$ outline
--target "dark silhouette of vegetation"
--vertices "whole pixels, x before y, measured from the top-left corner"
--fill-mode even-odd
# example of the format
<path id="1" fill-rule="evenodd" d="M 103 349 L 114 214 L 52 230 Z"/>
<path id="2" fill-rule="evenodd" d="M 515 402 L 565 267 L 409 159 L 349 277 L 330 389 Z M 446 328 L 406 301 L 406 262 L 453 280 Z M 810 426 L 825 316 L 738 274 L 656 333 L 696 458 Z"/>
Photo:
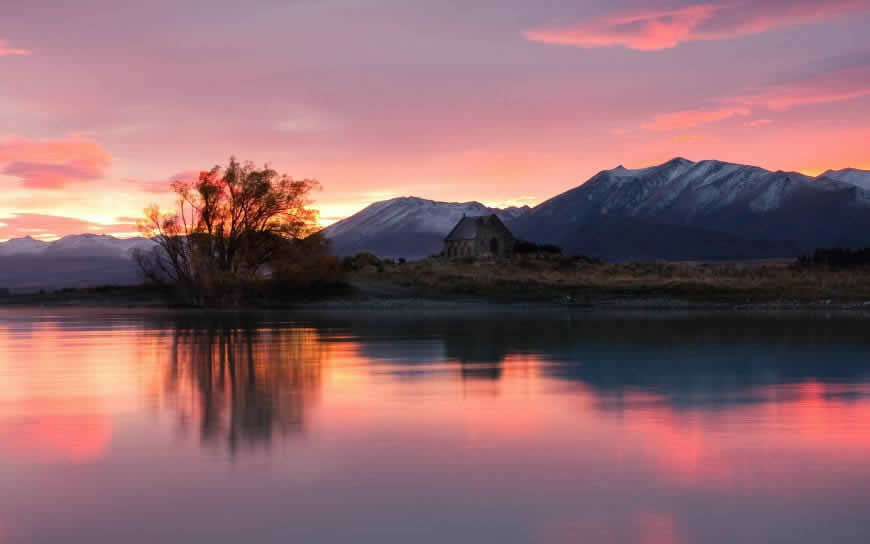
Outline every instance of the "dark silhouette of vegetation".
<path id="1" fill-rule="evenodd" d="M 859 249 L 837 248 L 829 248 L 827 249 L 818 249 L 810 256 L 806 256 L 800 257 L 798 261 L 800 265 L 807 266 L 821 265 L 836 268 L 849 268 L 870 266 L 870 248 Z"/>
<path id="2" fill-rule="evenodd" d="M 522 240 L 516 240 L 514 247 L 514 254 L 534 254 L 538 253 L 551 254 L 562 254 L 562 249 L 552 244 L 538 244 L 533 242 Z"/>
<path id="3" fill-rule="evenodd" d="M 382 272 L 387 262 L 380 259 L 374 253 L 368 252 L 360 252 L 353 256 L 344 258 L 342 264 L 344 270 L 349 272 L 364 271 L 368 270 Z M 393 264 L 391 261 L 389 264 Z"/>
<path id="4" fill-rule="evenodd" d="M 136 254 L 137 263 L 148 281 L 173 284 L 188 302 L 199 305 L 239 304 L 250 294 L 282 288 L 297 288 L 339 281 L 340 263 L 328 255 L 328 241 L 314 232 L 317 228 L 317 211 L 310 207 L 310 195 L 320 184 L 312 179 L 295 180 L 266 166 L 259 170 L 250 162 L 242 164 L 232 157 L 225 169 L 217 166 L 200 174 L 196 181 L 172 183 L 177 198 L 175 211 L 165 212 L 154 206 L 147 208 L 138 229 L 146 236 L 157 242 L 158 246 L 154 251 Z"/>

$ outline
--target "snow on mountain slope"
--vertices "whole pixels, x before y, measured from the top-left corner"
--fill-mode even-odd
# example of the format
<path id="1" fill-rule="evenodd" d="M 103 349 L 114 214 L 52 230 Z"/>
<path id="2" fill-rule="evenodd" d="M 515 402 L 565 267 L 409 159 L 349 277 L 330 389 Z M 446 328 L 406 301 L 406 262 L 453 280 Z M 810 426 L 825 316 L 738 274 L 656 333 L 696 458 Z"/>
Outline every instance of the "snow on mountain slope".
<path id="1" fill-rule="evenodd" d="M 489 208 L 478 202 L 453 203 L 433 201 L 415 197 L 401 197 L 372 204 L 359 212 L 324 229 L 322 233 L 332 241 L 333 252 L 338 255 L 349 255 L 361 251 L 372 251 L 384 257 L 401 257 L 416 258 L 439 252 L 444 238 L 463 216 L 477 216 L 495 213 L 507 223 L 528 211 L 529 207 L 500 209 Z"/>
<path id="2" fill-rule="evenodd" d="M 851 168 L 846 168 L 839 170 L 829 170 L 820 175 L 817 179 L 825 178 L 832 179 L 845 183 L 856 186 L 866 191 L 870 191 L 870 171 L 862 170 Z"/>
<path id="3" fill-rule="evenodd" d="M 59 254 L 81 256 L 115 256 L 131 258 L 133 249 L 149 249 L 155 246 L 154 242 L 141 237 L 122 239 L 107 235 L 87 234 L 65 236 L 50 244 L 46 250 L 46 254 Z"/>
<path id="4" fill-rule="evenodd" d="M 45 250 L 49 244 L 43 241 L 37 240 L 29 236 L 25 237 L 11 239 L 5 242 L 0 242 L 0 256 L 13 255 L 30 255 L 37 254 Z"/>
<path id="5" fill-rule="evenodd" d="M 149 250 L 155 246 L 153 241 L 140 237 L 125 239 L 116 238 L 108 235 L 85 234 L 69 235 L 52 242 L 39 241 L 29 237 L 12 239 L 5 242 L 0 242 L 0 256 L 27 255 L 56 255 L 83 257 L 104 256 L 131 258 L 135 249 Z"/>
<path id="6" fill-rule="evenodd" d="M 537 207 L 527 216 L 529 220 L 537 214 L 554 212 L 580 214 L 640 216 L 647 217 L 666 217 L 670 220 L 681 220 L 706 215 L 711 215 L 736 205 L 761 213 L 781 208 L 794 196 L 802 192 L 830 191 L 845 190 L 847 185 L 835 182 L 822 186 L 815 183 L 813 178 L 794 172 L 771 172 L 758 167 L 734 164 L 711 160 L 696 162 L 678 158 L 659 166 L 638 170 L 627 170 L 620 166 L 613 170 L 601 172 L 579 187 L 553 198 Z"/>
<path id="7" fill-rule="evenodd" d="M 861 232 L 865 226 L 870 229 L 870 210 L 867 199 L 852 185 L 830 178 L 819 180 L 794 172 L 773 172 L 757 167 L 710 160 L 697 162 L 677 158 L 657 166 L 635 170 L 622 167 L 600 172 L 585 183 L 537 206 L 512 224 L 516 234 L 527 239 L 559 245 L 571 253 L 580 253 L 592 246 L 607 258 L 666 255 L 698 256 L 719 255 L 743 246 L 744 251 L 734 257 L 756 256 L 763 247 L 764 251 L 793 252 L 822 245 L 870 245 L 870 231 Z M 670 241 L 646 235 L 649 230 L 665 232 L 665 224 Z M 673 239 L 683 240 L 679 249 L 673 247 Z M 635 244 L 624 239 L 636 235 Z M 610 229 L 600 229 L 605 223 Z"/>

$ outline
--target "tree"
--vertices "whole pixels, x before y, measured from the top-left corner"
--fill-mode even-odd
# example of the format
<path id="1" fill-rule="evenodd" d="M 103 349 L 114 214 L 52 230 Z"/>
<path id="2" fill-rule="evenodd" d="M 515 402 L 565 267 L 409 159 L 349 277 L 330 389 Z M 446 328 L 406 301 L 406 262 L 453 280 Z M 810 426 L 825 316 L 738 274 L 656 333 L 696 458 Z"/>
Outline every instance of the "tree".
<path id="1" fill-rule="evenodd" d="M 169 282 L 185 288 L 201 302 L 204 295 L 219 292 L 221 288 L 250 282 L 270 273 L 268 266 L 278 255 L 284 255 L 288 244 L 306 237 L 317 229 L 317 211 L 310 208 L 310 193 L 319 187 L 319 182 L 309 179 L 296 180 L 267 166 L 257 170 L 250 161 L 242 165 L 232 156 L 224 169 L 218 166 L 201 173 L 195 182 L 173 182 L 172 188 L 177 197 L 175 211 L 167 213 L 156 206 L 146 207 L 144 219 L 139 222 L 139 231 L 159 244 L 153 252 L 137 254 L 137 262 L 148 280 Z"/>

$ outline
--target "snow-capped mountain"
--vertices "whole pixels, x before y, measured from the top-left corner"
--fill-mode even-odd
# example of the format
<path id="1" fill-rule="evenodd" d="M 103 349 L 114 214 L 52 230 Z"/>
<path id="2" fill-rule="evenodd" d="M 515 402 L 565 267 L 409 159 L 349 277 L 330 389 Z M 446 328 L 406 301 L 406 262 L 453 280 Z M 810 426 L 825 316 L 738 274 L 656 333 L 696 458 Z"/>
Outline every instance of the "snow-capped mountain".
<path id="1" fill-rule="evenodd" d="M 592 255 L 614 260 L 637 259 L 730 259 L 797 256 L 819 247 L 870 247 L 870 180 L 867 172 L 851 169 L 829 172 L 814 178 L 795 172 L 769 171 L 759 167 L 709 160 L 695 162 L 679 157 L 663 164 L 641 169 L 627 169 L 622 166 L 600 172 L 584 183 L 531 209 L 492 210 L 479 203 L 449 203 L 406 197 L 376 203 L 322 231 L 333 240 L 334 253 L 342 256 L 369 249 L 382 256 L 414 258 L 440 252 L 444 237 L 463 215 L 497 213 L 519 238 L 561 246 L 566 253 Z"/>
<path id="2" fill-rule="evenodd" d="M 35 254 L 43 252 L 49 244 L 46 242 L 35 239 L 29 236 L 25 237 L 12 239 L 5 242 L 0 242 L 0 256 L 12 255 Z"/>
<path id="3" fill-rule="evenodd" d="M 142 237 L 138 237 L 126 239 L 116 238 L 109 235 L 87 234 L 65 236 L 54 242 L 50 243 L 46 250 L 47 253 L 59 253 L 94 256 L 99 255 L 110 256 L 131 257 L 134 249 L 149 249 L 155 246 L 154 242 Z"/>
<path id="4" fill-rule="evenodd" d="M 124 239 L 88 233 L 67 236 L 52 242 L 39 241 L 29 237 L 13 239 L 0 243 L 0 287 L 16 292 L 27 292 L 42 289 L 52 290 L 68 287 L 91 287 L 101 285 L 122 285 L 140 283 L 142 279 L 139 269 L 133 258 L 133 252 L 137 249 L 147 250 L 154 247 L 155 243 L 143 237 Z"/>
<path id="5" fill-rule="evenodd" d="M 0 256 L 27 255 L 43 255 L 87 257 L 102 256 L 131 258 L 135 249 L 148 250 L 155 246 L 154 242 L 142 237 L 123 239 L 107 235 L 89 234 L 68 235 L 52 242 L 45 242 L 28 237 L 11 239 L 5 242 L 0 242 Z"/>
<path id="6" fill-rule="evenodd" d="M 453 203 L 433 201 L 414 197 L 400 197 L 372 204 L 361 211 L 324 229 L 322 233 L 332 240 L 333 252 L 338 255 L 349 255 L 361 251 L 372 251 L 384 257 L 400 257 L 417 258 L 440 252 L 444 238 L 463 216 L 477 216 L 495 213 L 507 223 L 529 211 L 528 207 L 514 207 L 503 209 L 489 208 L 478 202 Z"/>
<path id="7" fill-rule="evenodd" d="M 620 167 L 600 172 L 585 183 L 539 205 L 511 224 L 516 234 L 531 240 L 557 244 L 570 253 L 585 253 L 613 259 L 646 258 L 683 259 L 736 258 L 793 256 L 817 247 L 870 245 L 870 202 L 855 183 L 846 183 L 828 175 L 814 178 L 793 172 L 771 171 L 756 167 L 711 160 L 696 162 L 678 158 L 658 166 L 633 170 Z"/>
<path id="8" fill-rule="evenodd" d="M 758 167 L 711 160 L 695 162 L 678 157 L 663 164 L 641 169 L 627 169 L 622 166 L 600 172 L 579 186 L 554 197 L 533 208 L 492 209 L 478 202 L 451 203 L 406 196 L 376 203 L 322 231 L 332 241 L 334 253 L 342 256 L 370 250 L 383 257 L 421 258 L 441 251 L 444 237 L 463 216 L 476 216 L 497 213 L 518 238 L 557 245 L 569 254 L 584 254 L 612 260 L 645 259 L 734 259 L 799 256 L 819 247 L 870 247 L 870 172 L 854 169 L 830 170 L 815 178 L 794 172 L 770 171 Z M 42 264 L 31 262 L 20 270 L 32 270 L 71 258 L 112 259 L 128 268 L 125 277 L 133 277 L 132 256 L 135 249 L 152 249 L 155 243 L 144 238 L 120 239 L 104 235 L 86 234 L 68 236 L 49 243 L 25 237 L 0 243 L 1 264 L 10 269 L 13 258 L 41 259 Z"/>
<path id="9" fill-rule="evenodd" d="M 826 178 L 835 180 L 856 186 L 870 192 L 870 171 L 862 170 L 851 168 L 846 168 L 839 170 L 829 170 L 820 175 L 817 179 Z"/>

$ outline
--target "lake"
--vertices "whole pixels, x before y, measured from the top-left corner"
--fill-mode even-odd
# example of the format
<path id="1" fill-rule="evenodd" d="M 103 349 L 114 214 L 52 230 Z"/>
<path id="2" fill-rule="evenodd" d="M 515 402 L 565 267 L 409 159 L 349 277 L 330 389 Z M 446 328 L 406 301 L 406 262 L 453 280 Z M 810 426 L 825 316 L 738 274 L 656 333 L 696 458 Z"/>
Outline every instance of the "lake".
<path id="1" fill-rule="evenodd" d="M 605 315 L 557 310 L 527 314 L 498 309 L 449 313 L 361 312 L 251 314 L 26 308 L 0 310 L 0 543 L 306 542 L 403 543 L 486 542 L 511 543 L 867 543 L 870 532 L 870 318 L 858 315 L 625 313 Z"/>

